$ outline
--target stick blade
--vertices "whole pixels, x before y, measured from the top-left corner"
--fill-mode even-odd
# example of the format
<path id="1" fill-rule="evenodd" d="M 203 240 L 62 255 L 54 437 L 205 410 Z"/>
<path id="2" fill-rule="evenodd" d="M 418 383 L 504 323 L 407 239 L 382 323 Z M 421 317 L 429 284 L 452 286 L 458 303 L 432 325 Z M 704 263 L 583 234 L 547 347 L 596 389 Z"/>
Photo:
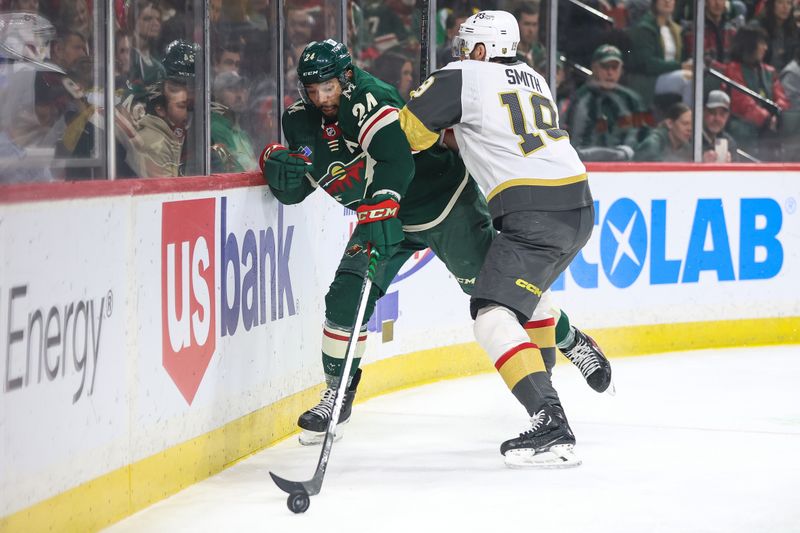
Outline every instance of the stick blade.
<path id="1" fill-rule="evenodd" d="M 308 492 L 302 482 L 291 481 L 283 478 L 277 475 L 272 472 L 269 472 L 270 475 L 275 484 L 282 490 L 287 493 L 290 494 L 294 492 L 302 492 L 308 495 Z"/>
<path id="2" fill-rule="evenodd" d="M 310 480 L 302 482 L 286 480 L 270 471 L 269 473 L 272 479 L 280 489 L 289 494 L 297 492 L 302 492 L 310 496 L 318 494 L 321 488 L 321 479 L 317 479 L 317 476 Z"/>

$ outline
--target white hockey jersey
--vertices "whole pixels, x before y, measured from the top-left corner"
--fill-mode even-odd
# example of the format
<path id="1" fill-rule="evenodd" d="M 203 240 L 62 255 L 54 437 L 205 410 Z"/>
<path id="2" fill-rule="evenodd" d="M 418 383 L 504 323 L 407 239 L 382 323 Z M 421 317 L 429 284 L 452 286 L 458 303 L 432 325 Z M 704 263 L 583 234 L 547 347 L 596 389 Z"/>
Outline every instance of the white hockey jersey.
<path id="1" fill-rule="evenodd" d="M 507 212 L 524 209 L 561 210 L 583 207 L 592 203 L 585 168 L 570 142 L 567 132 L 559 128 L 559 120 L 550 89 L 542 76 L 523 62 L 503 63 L 467 60 L 452 62 L 429 77 L 412 96 L 400 115 L 401 124 L 413 149 L 422 150 L 439 140 L 439 131 L 452 126 L 463 158 L 468 169 L 482 188 L 494 217 Z"/>

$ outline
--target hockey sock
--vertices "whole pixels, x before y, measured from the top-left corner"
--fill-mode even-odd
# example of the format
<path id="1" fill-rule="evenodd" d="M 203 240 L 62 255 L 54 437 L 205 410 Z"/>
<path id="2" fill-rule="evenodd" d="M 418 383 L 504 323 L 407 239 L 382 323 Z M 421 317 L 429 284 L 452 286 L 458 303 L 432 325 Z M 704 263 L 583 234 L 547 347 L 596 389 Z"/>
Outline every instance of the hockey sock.
<path id="1" fill-rule="evenodd" d="M 523 326 L 531 342 L 539 347 L 547 372 L 551 372 L 556 360 L 556 351 L 555 346 L 556 330 L 554 318 L 546 315 L 535 316 Z"/>
<path id="2" fill-rule="evenodd" d="M 476 339 L 487 353 L 510 390 L 532 417 L 545 403 L 558 403 L 558 396 L 553 388 L 539 347 L 531 342 L 524 328 L 518 322 L 515 313 L 505 307 L 494 305 L 481 309 L 477 314 L 474 326 Z"/>
<path id="3" fill-rule="evenodd" d="M 562 309 L 556 325 L 556 333 L 555 331 L 556 346 L 561 349 L 565 349 L 571 347 L 575 341 L 575 330 L 571 325 L 567 315 Z"/>
<path id="4" fill-rule="evenodd" d="M 347 350 L 347 346 L 352 331 L 326 322 L 323 329 L 322 348 L 322 359 L 326 382 L 329 388 L 337 388 Z M 367 335 L 365 325 L 360 332 L 357 343 L 355 356 L 348 379 L 348 387 L 356 372 L 365 351 Z"/>

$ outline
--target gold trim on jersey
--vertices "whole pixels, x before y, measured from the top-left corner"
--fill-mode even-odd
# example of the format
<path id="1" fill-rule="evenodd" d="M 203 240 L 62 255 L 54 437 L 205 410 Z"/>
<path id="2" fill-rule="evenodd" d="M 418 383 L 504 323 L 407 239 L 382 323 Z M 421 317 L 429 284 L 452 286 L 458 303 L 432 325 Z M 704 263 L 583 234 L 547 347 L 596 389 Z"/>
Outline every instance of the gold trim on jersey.
<path id="1" fill-rule="evenodd" d="M 430 130 L 405 106 L 399 113 L 399 118 L 400 124 L 407 138 L 410 145 L 413 150 L 423 150 L 428 148 L 438 141 L 439 134 Z"/>
<path id="2" fill-rule="evenodd" d="M 487 202 L 506 189 L 517 186 L 535 186 L 554 187 L 568 185 L 581 182 L 588 179 L 588 173 L 582 173 L 582 174 L 565 178 L 550 179 L 536 178 L 522 178 L 510 180 L 502 183 L 493 189 L 487 197 Z"/>

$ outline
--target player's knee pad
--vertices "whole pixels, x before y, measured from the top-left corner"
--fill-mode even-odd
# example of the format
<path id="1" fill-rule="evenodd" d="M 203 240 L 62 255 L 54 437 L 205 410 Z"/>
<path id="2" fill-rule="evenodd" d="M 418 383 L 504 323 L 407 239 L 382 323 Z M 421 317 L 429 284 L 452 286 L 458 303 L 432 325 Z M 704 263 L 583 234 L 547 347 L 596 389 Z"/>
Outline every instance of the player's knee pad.
<path id="1" fill-rule="evenodd" d="M 474 333 L 477 341 L 495 362 L 505 353 L 517 346 L 531 342 L 522 326 L 518 321 L 515 312 L 501 305 L 490 305 L 480 309 L 477 313 L 474 324 Z"/>
<path id="2" fill-rule="evenodd" d="M 355 321 L 356 314 L 363 278 L 355 274 L 346 272 L 338 272 L 333 280 L 325 297 L 326 308 L 325 313 L 326 320 L 343 328 L 352 328 Z M 368 322 L 374 309 L 375 302 L 380 295 L 380 289 L 373 284 L 364 315 L 364 323 Z"/>
<path id="3" fill-rule="evenodd" d="M 557 322 L 561 312 L 554 299 L 552 296 L 550 288 L 542 294 L 530 320 L 534 320 L 541 315 L 548 315 L 554 317 Z"/>

